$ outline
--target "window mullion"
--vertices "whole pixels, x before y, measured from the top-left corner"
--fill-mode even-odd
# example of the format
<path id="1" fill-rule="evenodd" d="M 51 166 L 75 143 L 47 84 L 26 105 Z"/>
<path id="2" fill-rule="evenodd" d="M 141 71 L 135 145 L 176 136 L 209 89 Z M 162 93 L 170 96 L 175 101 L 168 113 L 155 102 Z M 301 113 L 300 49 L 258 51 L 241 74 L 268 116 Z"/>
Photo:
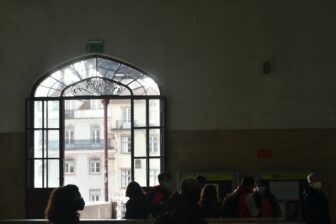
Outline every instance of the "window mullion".
<path id="1" fill-rule="evenodd" d="M 150 164 L 149 155 L 150 155 L 149 146 L 149 102 L 148 97 L 145 102 L 146 102 L 146 134 L 146 179 L 147 187 L 149 187 L 150 183 L 149 177 L 150 167 L 149 168 Z"/>

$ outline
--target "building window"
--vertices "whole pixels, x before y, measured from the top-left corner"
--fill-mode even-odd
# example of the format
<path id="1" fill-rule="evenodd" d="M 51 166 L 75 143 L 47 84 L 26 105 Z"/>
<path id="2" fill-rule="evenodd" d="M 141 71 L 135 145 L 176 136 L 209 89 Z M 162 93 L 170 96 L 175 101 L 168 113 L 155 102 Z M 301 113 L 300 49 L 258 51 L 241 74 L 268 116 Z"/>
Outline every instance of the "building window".
<path id="1" fill-rule="evenodd" d="M 127 123 L 131 122 L 131 109 L 128 107 L 123 107 L 122 110 L 122 120 L 123 122 L 127 122 Z"/>
<path id="2" fill-rule="evenodd" d="M 65 100 L 64 103 L 64 109 L 67 110 L 76 110 L 78 108 L 77 101 L 75 100 Z"/>
<path id="3" fill-rule="evenodd" d="M 101 130 L 100 132 L 100 126 L 96 125 L 91 127 L 90 140 L 92 144 L 99 144 L 101 141 L 100 134 Z"/>
<path id="4" fill-rule="evenodd" d="M 93 110 L 99 110 L 103 109 L 103 105 L 102 100 L 90 100 L 90 108 Z"/>
<path id="5" fill-rule="evenodd" d="M 65 143 L 66 145 L 70 145 L 74 144 L 74 129 L 72 128 L 66 128 L 65 133 Z"/>
<path id="6" fill-rule="evenodd" d="M 90 174 L 99 174 L 101 171 L 101 162 L 99 158 L 93 158 L 91 159 L 90 160 Z"/>
<path id="7" fill-rule="evenodd" d="M 150 169 L 150 183 L 154 185 L 153 186 L 159 185 L 158 184 L 158 176 L 160 172 L 159 173 L 159 169 Z"/>
<path id="8" fill-rule="evenodd" d="M 72 159 L 65 159 L 64 162 L 64 174 L 74 174 L 74 160 Z"/>
<path id="9" fill-rule="evenodd" d="M 158 152 L 158 136 L 149 136 L 149 149 L 150 153 L 154 153 Z"/>
<path id="10" fill-rule="evenodd" d="M 127 136 L 122 136 L 121 139 L 121 153 L 131 153 L 131 138 Z"/>
<path id="11" fill-rule="evenodd" d="M 121 172 L 121 186 L 122 188 L 126 188 L 131 181 L 131 170 L 127 169 L 122 169 Z"/>
<path id="12" fill-rule="evenodd" d="M 89 202 L 96 202 L 101 200 L 101 190 L 99 189 L 89 189 Z"/>

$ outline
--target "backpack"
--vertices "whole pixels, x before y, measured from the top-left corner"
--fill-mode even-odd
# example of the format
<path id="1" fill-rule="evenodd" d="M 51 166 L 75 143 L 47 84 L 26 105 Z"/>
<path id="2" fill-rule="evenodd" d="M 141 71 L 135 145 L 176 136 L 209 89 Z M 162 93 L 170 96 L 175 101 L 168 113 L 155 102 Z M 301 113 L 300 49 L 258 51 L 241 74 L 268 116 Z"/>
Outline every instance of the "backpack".
<path id="1" fill-rule="evenodd" d="M 239 195 L 231 193 L 230 193 L 226 195 L 223 201 L 222 217 L 225 218 L 238 218 L 239 216 Z"/>

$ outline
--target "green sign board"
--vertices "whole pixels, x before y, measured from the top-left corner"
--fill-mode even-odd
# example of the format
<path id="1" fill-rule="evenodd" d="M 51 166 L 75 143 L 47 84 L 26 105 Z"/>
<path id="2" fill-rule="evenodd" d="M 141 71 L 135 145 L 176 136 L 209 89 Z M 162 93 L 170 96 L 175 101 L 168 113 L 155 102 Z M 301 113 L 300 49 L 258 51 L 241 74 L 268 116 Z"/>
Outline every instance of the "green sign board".
<path id="1" fill-rule="evenodd" d="M 100 53 L 104 52 L 104 41 L 88 41 L 86 44 L 86 49 L 87 53 Z"/>
<path id="2" fill-rule="evenodd" d="M 271 174 L 267 174 L 261 175 L 261 178 L 267 180 L 302 180 L 306 179 L 307 175 L 306 173 L 273 173 Z"/>

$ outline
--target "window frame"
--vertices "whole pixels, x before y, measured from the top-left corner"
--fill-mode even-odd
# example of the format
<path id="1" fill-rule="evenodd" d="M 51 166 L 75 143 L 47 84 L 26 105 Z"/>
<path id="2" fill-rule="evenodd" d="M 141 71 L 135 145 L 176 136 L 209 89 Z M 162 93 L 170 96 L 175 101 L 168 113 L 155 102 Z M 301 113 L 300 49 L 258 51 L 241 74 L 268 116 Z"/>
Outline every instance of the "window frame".
<path id="1" fill-rule="evenodd" d="M 64 136 L 65 145 L 73 145 L 75 142 L 75 131 L 74 127 L 66 127 L 64 133 L 65 131 L 65 138 Z"/>
<path id="2" fill-rule="evenodd" d="M 90 142 L 91 144 L 95 144 L 97 145 L 101 144 L 102 139 L 101 132 L 101 126 L 97 124 L 90 126 Z"/>
<path id="3" fill-rule="evenodd" d="M 64 175 L 75 175 L 75 160 L 72 158 L 65 158 L 64 161 Z M 71 160 L 72 164 L 73 172 L 66 172 L 68 171 L 67 163 L 68 165 Z M 71 171 L 71 167 L 69 168 L 70 170 Z"/>
<path id="4" fill-rule="evenodd" d="M 101 201 L 102 197 L 102 193 L 101 189 L 89 189 L 89 203 L 92 203 Z M 92 192 L 100 192 L 97 194 L 92 194 Z M 91 196 L 94 196 L 95 199 L 94 200 L 90 200 L 92 199 Z M 99 199 L 97 201 L 96 198 L 98 195 Z"/>
<path id="5" fill-rule="evenodd" d="M 25 126 L 26 130 L 26 174 L 26 189 L 35 189 L 34 182 L 34 162 L 37 160 L 41 160 L 43 168 L 46 166 L 46 171 L 42 168 L 43 175 L 41 188 L 51 188 L 48 185 L 48 161 L 58 161 L 59 167 L 59 186 L 64 186 L 64 171 L 65 129 L 64 125 L 65 115 L 65 111 L 64 100 L 71 100 L 94 99 L 127 99 L 131 100 L 131 143 L 132 147 L 131 158 L 131 170 L 132 180 L 134 180 L 134 161 L 137 159 L 145 159 L 147 164 L 146 177 L 147 186 L 149 186 L 149 163 L 150 159 L 161 159 L 161 170 L 165 171 L 167 167 L 167 156 L 165 151 L 166 147 L 166 98 L 162 94 L 159 84 L 154 80 L 159 90 L 159 95 L 133 95 L 133 94 L 125 96 L 119 95 L 80 96 L 69 96 L 51 97 L 53 96 L 37 97 L 34 95 L 35 91 L 41 82 L 47 78 L 55 71 L 63 68 L 75 62 L 95 57 L 107 59 L 128 66 L 141 72 L 147 75 L 146 72 L 118 59 L 115 59 L 105 55 L 98 54 L 94 54 L 74 59 L 54 68 L 54 69 L 48 72 L 37 81 L 32 88 L 31 97 L 26 99 L 26 122 Z M 56 158 L 47 158 L 49 157 L 38 158 L 34 156 L 34 131 L 41 130 L 44 134 L 51 130 L 59 132 L 59 156 Z M 53 101 L 58 102 L 59 106 L 59 126 L 56 128 L 50 128 L 46 127 L 38 128 L 34 127 L 34 115 L 35 102 L 42 102 L 42 111 L 45 103 L 52 102 Z M 134 127 L 134 104 L 135 100 L 146 100 L 146 119 L 147 123 L 145 127 Z M 146 140 L 146 156 L 138 157 L 134 156 L 134 130 L 141 129 L 146 130 Z M 160 129 L 160 156 L 150 156 L 148 144 L 150 129 Z M 160 104 L 160 124 L 157 126 L 149 126 L 149 100 L 159 100 Z M 47 139 L 42 140 L 42 145 L 46 145 L 46 150 L 48 150 L 48 143 L 44 143 Z M 100 169 L 100 173 L 102 173 L 103 169 Z"/>
<path id="6" fill-rule="evenodd" d="M 101 158 L 97 157 L 92 157 L 90 158 L 89 159 L 89 174 L 92 175 L 98 175 L 102 173 L 102 162 Z M 98 171 L 97 172 L 97 167 L 100 170 Z M 94 171 L 92 171 L 92 168 L 94 168 Z M 99 164 L 99 166 L 96 165 Z"/>
<path id="7" fill-rule="evenodd" d="M 125 135 L 121 135 L 120 140 L 121 138 L 120 143 L 120 153 L 123 154 L 131 154 L 132 150 L 132 141 L 130 136 Z M 127 142 L 122 141 L 124 140 L 122 139 L 127 138 Z M 126 147 L 126 151 L 125 149 Z"/>
<path id="8" fill-rule="evenodd" d="M 132 180 L 132 173 L 131 169 L 129 169 L 121 168 L 120 171 L 120 187 L 124 189 L 125 187 L 126 189 L 128 185 Z M 124 177 L 125 179 L 123 182 Z M 129 175 L 128 173 L 129 171 Z M 127 173 L 124 173 L 125 172 Z"/>

